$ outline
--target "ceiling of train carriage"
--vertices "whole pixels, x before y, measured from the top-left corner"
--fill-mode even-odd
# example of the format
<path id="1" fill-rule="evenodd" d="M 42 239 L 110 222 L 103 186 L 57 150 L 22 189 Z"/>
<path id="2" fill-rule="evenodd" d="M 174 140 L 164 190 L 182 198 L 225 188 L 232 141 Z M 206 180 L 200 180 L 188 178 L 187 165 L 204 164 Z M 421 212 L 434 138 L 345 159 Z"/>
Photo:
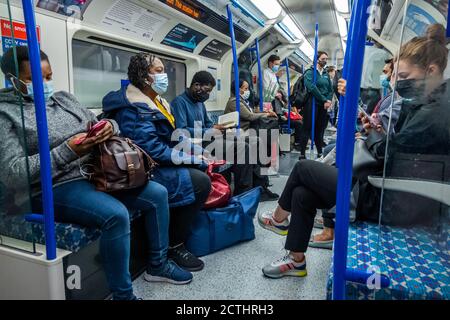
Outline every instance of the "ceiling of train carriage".
<path id="1" fill-rule="evenodd" d="M 330 59 L 329 64 L 333 64 L 342 65 L 344 56 L 343 46 L 344 46 L 339 29 L 338 21 L 335 5 L 336 0 L 306 0 L 301 1 L 297 0 L 278 0 L 286 12 L 292 17 L 304 34 L 310 43 L 314 46 L 315 38 L 315 24 L 319 23 L 319 50 L 328 52 Z M 342 3 L 348 0 L 337 0 Z M 345 34 L 346 30 L 341 31 Z"/>

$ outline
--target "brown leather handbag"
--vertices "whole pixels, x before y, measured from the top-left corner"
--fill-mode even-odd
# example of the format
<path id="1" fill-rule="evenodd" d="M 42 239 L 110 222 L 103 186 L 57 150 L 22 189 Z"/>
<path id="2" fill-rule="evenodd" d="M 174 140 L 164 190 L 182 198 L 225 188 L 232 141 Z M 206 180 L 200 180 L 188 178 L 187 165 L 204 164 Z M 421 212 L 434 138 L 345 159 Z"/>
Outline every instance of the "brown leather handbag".
<path id="1" fill-rule="evenodd" d="M 143 186 L 150 180 L 152 171 L 157 163 L 143 150 L 129 139 L 117 136 L 113 136 L 108 140 L 98 145 L 94 158 L 94 171 L 91 177 L 91 181 L 95 184 L 97 190 L 104 192 L 112 192 L 137 188 Z"/>

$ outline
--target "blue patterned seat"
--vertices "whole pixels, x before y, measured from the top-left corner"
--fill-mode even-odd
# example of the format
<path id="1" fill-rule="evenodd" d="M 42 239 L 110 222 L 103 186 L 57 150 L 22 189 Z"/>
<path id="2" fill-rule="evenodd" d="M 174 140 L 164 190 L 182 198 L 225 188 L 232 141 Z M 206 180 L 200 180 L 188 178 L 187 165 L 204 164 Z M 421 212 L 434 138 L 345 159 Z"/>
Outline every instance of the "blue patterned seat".
<path id="1" fill-rule="evenodd" d="M 101 233 L 100 229 L 88 228 L 73 224 L 63 223 L 59 223 L 55 223 L 56 244 L 58 248 L 73 252 L 77 252 L 84 247 L 95 241 L 100 237 Z M 35 241 L 41 244 L 45 244 L 44 225 L 24 221 L 24 216 L 10 216 L 0 215 L 0 234 L 5 236 L 30 242 Z M 132 214 L 131 220 L 137 219 L 141 214 L 137 212 Z"/>
<path id="2" fill-rule="evenodd" d="M 347 260 L 347 268 L 365 270 L 370 266 L 376 266 L 380 268 L 381 272 L 389 277 L 390 281 L 389 287 L 374 291 L 369 289 L 365 284 L 346 282 L 346 295 L 349 300 L 365 300 L 369 299 L 386 300 L 412 299 L 417 300 L 441 299 L 446 300 L 450 299 L 450 266 L 448 226 L 445 227 L 446 232 L 438 233 L 426 228 L 398 228 L 382 226 L 380 236 L 380 246 L 378 243 L 379 229 L 377 225 L 364 222 L 358 222 L 350 226 Z M 327 298 L 331 300 L 332 286 L 332 272 L 330 272 L 327 287 Z"/>

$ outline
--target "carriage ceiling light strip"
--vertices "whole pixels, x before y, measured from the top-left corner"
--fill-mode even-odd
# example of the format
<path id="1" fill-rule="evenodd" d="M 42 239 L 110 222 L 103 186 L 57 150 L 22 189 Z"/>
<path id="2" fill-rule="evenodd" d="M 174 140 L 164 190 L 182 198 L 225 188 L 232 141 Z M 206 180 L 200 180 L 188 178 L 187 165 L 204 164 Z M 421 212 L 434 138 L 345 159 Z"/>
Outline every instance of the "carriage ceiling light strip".
<path id="1" fill-rule="evenodd" d="M 282 10 L 281 6 L 280 5 L 277 0 L 250 0 L 256 8 L 257 7 L 267 18 L 268 19 L 273 19 L 277 18 L 280 14 Z"/>
<path id="2" fill-rule="evenodd" d="M 334 0 L 335 6 L 337 12 L 345 14 L 349 14 L 350 13 L 349 6 L 349 2 L 346 0 Z"/>

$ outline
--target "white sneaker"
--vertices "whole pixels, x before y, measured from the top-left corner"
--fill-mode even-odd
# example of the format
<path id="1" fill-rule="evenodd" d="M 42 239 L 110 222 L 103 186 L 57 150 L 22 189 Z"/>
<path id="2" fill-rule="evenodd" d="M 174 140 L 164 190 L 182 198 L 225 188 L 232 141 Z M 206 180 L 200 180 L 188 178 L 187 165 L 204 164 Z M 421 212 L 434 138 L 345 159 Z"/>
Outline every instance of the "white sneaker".
<path id="1" fill-rule="evenodd" d="M 289 220 L 287 219 L 280 223 L 276 222 L 273 217 L 272 212 L 268 211 L 270 212 L 264 212 L 258 215 L 258 221 L 261 227 L 268 230 L 273 232 L 279 235 L 286 236 L 288 232 L 289 226 Z"/>
<path id="2" fill-rule="evenodd" d="M 262 270 L 264 275 L 267 277 L 276 279 L 284 276 L 288 276 L 303 277 L 307 275 L 306 263 L 306 259 L 302 262 L 296 262 L 291 255 L 288 254 L 283 257 L 275 261 L 270 264 L 265 266 Z"/>
<path id="3" fill-rule="evenodd" d="M 273 167 L 269 167 L 266 172 L 267 175 L 272 176 L 278 175 L 278 171 L 274 168 Z"/>

